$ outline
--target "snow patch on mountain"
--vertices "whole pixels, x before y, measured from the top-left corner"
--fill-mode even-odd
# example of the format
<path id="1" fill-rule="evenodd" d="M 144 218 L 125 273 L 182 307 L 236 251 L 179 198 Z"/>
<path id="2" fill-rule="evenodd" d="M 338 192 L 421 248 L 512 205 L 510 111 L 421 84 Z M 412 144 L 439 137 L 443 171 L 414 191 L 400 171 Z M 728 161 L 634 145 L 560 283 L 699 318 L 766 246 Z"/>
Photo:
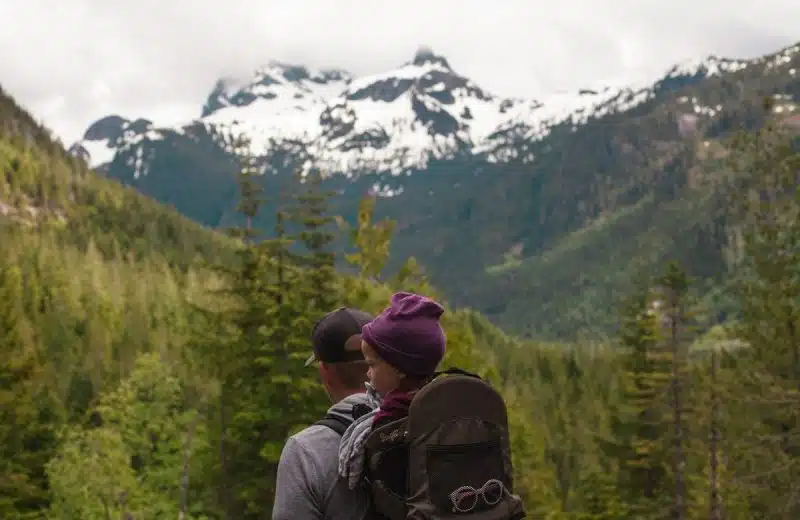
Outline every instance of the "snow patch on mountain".
<path id="1" fill-rule="evenodd" d="M 259 69 L 246 82 L 223 78 L 214 86 L 199 117 L 180 128 L 156 128 L 147 120 L 128 121 L 113 115 L 94 123 L 73 149 L 79 155 L 88 156 L 93 167 L 109 163 L 116 154 L 127 152 L 129 157 L 140 157 L 135 175 L 145 174 L 147 154 L 132 150 L 175 134 L 198 141 L 198 128 L 218 146 L 231 153 L 240 153 L 245 142 L 251 154 L 264 158 L 284 153 L 300 159 L 302 170 L 317 169 L 326 173 L 390 172 L 396 174 L 426 167 L 432 159 L 449 159 L 459 154 L 478 154 L 493 162 L 533 161 L 532 144 L 548 136 L 557 127 L 573 131 L 590 120 L 631 109 L 654 98 L 660 90 L 682 82 L 737 71 L 759 63 L 768 74 L 770 68 L 796 65 L 800 44 L 770 56 L 753 60 L 733 60 L 712 56 L 699 60 L 688 60 L 671 67 L 660 79 L 645 78 L 625 84 L 601 85 L 571 93 L 557 93 L 540 100 L 502 98 L 488 92 L 453 70 L 447 60 L 427 49 L 420 49 L 411 61 L 391 71 L 357 78 L 342 70 L 315 70 L 275 61 Z M 721 106 L 707 107 L 692 99 L 694 113 L 712 118 Z"/>
<path id="2" fill-rule="evenodd" d="M 102 169 L 108 166 L 116 157 L 126 154 L 125 164 L 132 169 L 134 178 L 147 174 L 147 163 L 152 157 L 152 151 L 146 150 L 141 145 L 166 139 L 171 134 L 175 135 L 182 133 L 182 129 L 156 129 L 151 121 L 145 119 L 129 120 L 117 115 L 112 115 L 101 119 L 92 124 L 86 131 L 82 140 L 75 144 L 69 149 L 72 153 L 84 159 L 91 168 Z"/>
<path id="3" fill-rule="evenodd" d="M 218 81 L 204 105 L 201 117 L 205 118 L 228 107 L 233 108 L 242 108 L 263 100 L 277 100 L 278 105 L 297 107 L 308 107 L 331 98 L 341 92 L 352 79 L 351 75 L 346 71 L 333 69 L 311 70 L 305 67 L 273 61 L 254 72 L 253 77 L 245 81 L 233 78 L 224 78 Z"/>
<path id="4" fill-rule="evenodd" d="M 722 58 L 713 55 L 702 59 L 690 59 L 675 65 L 667 71 L 665 78 L 672 78 L 677 77 L 703 75 L 708 77 L 718 75 L 722 73 L 731 73 L 746 69 L 753 61 Z"/>
<path id="5" fill-rule="evenodd" d="M 117 148 L 110 144 L 108 140 L 93 140 L 85 139 L 77 143 L 73 144 L 69 151 L 78 157 L 82 158 L 92 168 L 99 168 L 110 163 L 117 152 Z"/>
<path id="6" fill-rule="evenodd" d="M 225 129 L 229 134 L 229 149 L 243 137 L 249 140 L 252 154 L 266 156 L 285 141 L 303 142 L 309 159 L 303 167 L 340 172 L 367 170 L 386 170 L 395 172 L 424 167 L 431 158 L 445 158 L 483 143 L 503 124 L 527 121 L 536 102 L 521 100 L 500 100 L 452 70 L 446 60 L 432 53 L 419 52 L 412 61 L 390 72 L 351 79 L 347 74 L 312 83 L 303 75 L 302 80 L 272 80 L 277 74 L 270 74 L 269 89 L 247 103 L 230 104 L 207 115 L 203 122 Z M 248 93 L 256 90 L 248 86 Z"/>

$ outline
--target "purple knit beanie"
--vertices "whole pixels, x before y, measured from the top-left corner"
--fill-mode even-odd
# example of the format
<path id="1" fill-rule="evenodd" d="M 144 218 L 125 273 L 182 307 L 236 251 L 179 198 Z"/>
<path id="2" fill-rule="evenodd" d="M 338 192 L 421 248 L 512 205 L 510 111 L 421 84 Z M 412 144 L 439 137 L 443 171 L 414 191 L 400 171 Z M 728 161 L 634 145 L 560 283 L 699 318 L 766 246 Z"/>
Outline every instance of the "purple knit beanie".
<path id="1" fill-rule="evenodd" d="M 434 373 L 445 352 L 446 338 L 439 321 L 440 316 L 444 313 L 444 308 L 432 299 L 420 295 L 399 291 L 392 296 L 390 306 L 374 319 L 362 327 L 362 339 L 372 346 L 380 357 L 400 372 L 408 375 L 426 377 Z"/>

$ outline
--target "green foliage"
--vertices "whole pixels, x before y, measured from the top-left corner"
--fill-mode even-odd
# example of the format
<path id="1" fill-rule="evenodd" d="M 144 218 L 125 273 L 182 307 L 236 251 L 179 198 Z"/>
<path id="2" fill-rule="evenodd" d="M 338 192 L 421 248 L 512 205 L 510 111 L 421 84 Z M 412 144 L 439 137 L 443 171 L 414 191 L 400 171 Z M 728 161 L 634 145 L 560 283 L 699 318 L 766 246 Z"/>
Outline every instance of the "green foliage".
<path id="1" fill-rule="evenodd" d="M 304 286 L 309 289 L 303 296 L 307 308 L 311 315 L 320 315 L 335 307 L 337 302 L 334 294 L 335 274 L 335 254 L 330 248 L 336 237 L 330 227 L 334 220 L 329 212 L 328 201 L 333 192 L 324 192 L 321 187 L 321 175 L 315 171 L 307 176 L 304 183 L 305 191 L 296 197 L 296 206 L 290 214 L 290 219 L 301 226 L 296 240 L 303 246 L 306 254 L 295 258 L 297 264 L 304 269 L 306 283 L 293 288 L 300 292 Z"/>
<path id="2" fill-rule="evenodd" d="M 142 499 L 137 492 L 138 488 L 134 472 L 130 465 L 130 456 L 119 433 L 109 429 L 97 429 L 86 432 L 79 430 L 70 430 L 65 434 L 58 458 L 53 460 L 49 467 L 49 477 L 53 490 L 53 501 L 50 511 L 51 518 L 77 519 L 81 518 L 102 520 L 111 517 L 119 517 L 131 510 L 138 512 L 142 506 Z"/>
<path id="3" fill-rule="evenodd" d="M 128 514 L 136 518 L 177 517 L 179 511 L 181 488 L 202 477 L 209 461 L 210 452 L 202 426 L 198 429 L 198 410 L 187 407 L 184 401 L 182 383 L 167 364 L 155 354 L 142 354 L 130 376 L 121 382 L 117 389 L 102 397 L 93 411 L 93 422 L 99 425 L 73 426 L 66 430 L 59 452 L 48 465 L 48 475 L 53 488 L 52 516 L 62 519 L 101 519 Z M 190 488 L 193 498 L 202 503 L 203 493 Z M 183 479 L 187 464 L 192 471 Z M 192 513 L 183 518 L 200 518 Z"/>
<path id="4" fill-rule="evenodd" d="M 613 413 L 612 424 L 612 439 L 604 444 L 606 454 L 617 461 L 619 485 L 625 492 L 625 498 L 631 513 L 638 515 L 648 515 L 664 507 L 664 496 L 668 493 L 667 482 L 668 473 L 667 450 L 668 421 L 665 396 L 672 361 L 660 342 L 657 314 L 652 310 L 648 287 L 643 287 L 632 298 L 623 316 L 620 339 L 625 349 L 623 365 L 625 371 L 621 380 L 622 401 Z"/>
<path id="5" fill-rule="evenodd" d="M 344 255 L 347 261 L 358 268 L 359 275 L 364 278 L 377 279 L 385 266 L 389 256 L 389 244 L 395 229 L 395 223 L 386 219 L 379 222 L 373 223 L 374 210 L 376 201 L 374 197 L 364 197 L 359 204 L 356 227 L 350 231 L 351 239 L 357 249 L 354 253 Z"/>
<path id="6" fill-rule="evenodd" d="M 45 381 L 45 366 L 38 349 L 32 348 L 30 339 L 33 333 L 27 322 L 23 307 L 23 280 L 21 271 L 17 266 L 0 266 L 0 468 L 0 514 L 4 518 L 34 518 L 37 512 L 47 506 L 48 486 L 43 469 L 55 446 L 55 433 L 59 420 L 57 403 Z"/>
<path id="7" fill-rule="evenodd" d="M 312 180 L 301 198 L 274 205 L 273 233 L 262 241 L 233 239 L 195 225 L 135 193 L 84 170 L 22 115 L 0 124 L 0 202 L 13 209 L 0 218 L 0 482 L 0 516 L 7 518 L 97 519 L 118 518 L 246 519 L 268 517 L 274 491 L 274 469 L 286 436 L 317 419 L 328 403 L 312 371 L 304 367 L 311 327 L 326 306 L 350 305 L 379 312 L 397 288 L 438 294 L 412 257 L 398 273 L 385 258 L 392 243 L 392 221 L 375 221 L 370 202 L 364 202 L 358 228 L 351 237 L 357 276 L 330 270 L 329 198 Z M 737 194 L 773 193 L 764 199 L 738 198 L 729 218 L 742 226 L 730 253 L 737 263 L 734 297 L 744 311 L 736 324 L 705 336 L 702 349 L 697 348 L 698 294 L 707 286 L 691 281 L 675 263 L 640 280 L 628 273 L 631 292 L 619 319 L 619 333 L 606 342 L 543 343 L 510 338 L 475 310 L 448 308 L 443 321 L 449 344 L 444 364 L 478 372 L 502 390 L 508 406 L 516 485 L 532 518 L 586 520 L 798 518 L 798 429 L 797 280 L 798 200 L 795 192 L 797 149 L 764 130 L 734 144 L 736 165 L 730 178 Z M 242 204 L 242 213 L 263 216 L 262 206 Z M 7 104 L 0 103 L 0 114 L 9 114 Z M 294 220 L 297 230 L 283 228 Z"/>
<path id="8" fill-rule="evenodd" d="M 522 143 L 508 135 L 514 149 L 535 159 L 492 164 L 485 157 L 463 154 L 451 160 L 430 161 L 424 169 L 404 175 L 370 172 L 356 176 L 346 171 L 325 180 L 323 186 L 338 193 L 330 199 L 331 212 L 356 227 L 364 194 L 376 184 L 390 188 L 397 195 L 377 198 L 375 219 L 397 222 L 385 271 L 397 272 L 410 256 L 416 257 L 432 284 L 456 305 L 477 309 L 507 331 L 538 340 L 573 341 L 591 334 L 598 339 L 618 333 L 616 309 L 624 297 L 634 290 L 629 273 L 640 266 L 655 277 L 669 260 L 676 258 L 699 284 L 723 287 L 727 277 L 723 247 L 726 240 L 725 204 L 720 197 L 720 161 L 730 151 L 724 139 L 742 125 L 749 130 L 762 126 L 767 114 L 760 105 L 763 95 L 781 95 L 772 111 L 783 110 L 781 117 L 794 117 L 798 90 L 800 53 L 792 51 L 751 61 L 744 68 L 707 75 L 672 76 L 658 83 L 646 100 L 629 110 L 598 115 L 578 125 L 560 124 L 539 141 Z M 134 175 L 131 151 L 123 151 L 110 167 L 109 174 L 208 226 L 229 225 L 241 196 L 235 188 L 237 164 L 203 125 L 194 125 L 144 148 L 153 152 L 148 175 Z M 309 155 L 301 146 L 289 146 L 261 160 L 269 175 L 262 175 L 257 188 L 268 194 L 283 193 L 293 172 Z M 267 235 L 275 226 L 272 212 L 253 218 L 253 226 Z M 699 115 L 694 133 L 681 131 L 683 117 Z M 348 246 L 342 239 L 336 242 L 338 251 Z M 371 264 L 364 275 L 377 276 Z M 724 305 L 713 310 L 732 311 Z"/>
<path id="9" fill-rule="evenodd" d="M 754 475 L 751 480 L 774 491 L 772 497 L 750 497 L 752 510 L 778 518 L 791 518 L 800 514 L 800 504 L 791 497 L 799 492 L 797 460 L 800 455 L 800 414 L 798 385 L 800 381 L 800 343 L 797 330 L 800 325 L 800 280 L 798 276 L 800 233 L 800 197 L 797 174 L 800 169 L 800 151 L 796 135 L 778 121 L 773 121 L 758 132 L 737 135 L 734 144 L 736 152 L 730 159 L 735 173 L 732 195 L 732 213 L 738 217 L 740 240 L 736 257 L 741 269 L 734 288 L 742 306 L 741 320 L 733 328 L 733 335 L 749 347 L 741 353 L 742 365 L 737 372 L 745 388 L 759 396 L 751 405 L 759 408 L 755 426 L 764 440 L 758 446 L 759 453 L 769 458 L 776 469 L 768 475 Z"/>

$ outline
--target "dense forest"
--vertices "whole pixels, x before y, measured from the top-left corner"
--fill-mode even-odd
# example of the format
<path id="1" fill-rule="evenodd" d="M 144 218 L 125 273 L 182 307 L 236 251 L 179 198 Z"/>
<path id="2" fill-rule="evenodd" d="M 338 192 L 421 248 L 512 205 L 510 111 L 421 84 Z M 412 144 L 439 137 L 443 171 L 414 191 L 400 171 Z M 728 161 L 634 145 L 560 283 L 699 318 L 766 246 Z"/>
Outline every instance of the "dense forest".
<path id="1" fill-rule="evenodd" d="M 346 231 L 352 246 L 346 258 L 354 274 L 341 274 L 329 247 L 338 228 L 319 183 L 309 178 L 296 198 L 277 206 L 274 194 L 259 192 L 245 164 L 239 179 L 242 226 L 224 234 L 208 230 L 131 190 L 86 170 L 6 95 L 0 95 L 0 436 L 0 519 L 262 519 L 270 516 L 276 462 L 286 436 L 319 418 L 328 404 L 313 372 L 303 367 L 313 320 L 342 303 L 378 312 L 394 289 L 413 290 L 441 298 L 412 258 L 393 275 L 379 278 L 391 245 L 393 222 L 373 218 L 375 199 L 363 199 L 356 224 Z M 500 388 L 509 404 L 517 490 L 522 494 L 531 518 L 588 520 L 637 519 L 795 519 L 800 517 L 800 302 L 799 298 L 800 206 L 795 195 L 800 153 L 785 128 L 768 126 L 730 139 L 729 165 L 717 179 L 730 187 L 732 286 L 740 311 L 736 322 L 717 323 L 701 304 L 703 295 L 676 263 L 664 264 L 661 277 L 636 279 L 636 288 L 619 311 L 620 334 L 601 343 L 547 344 L 518 340 L 496 329 L 481 315 L 465 308 L 446 312 L 448 351 L 444 364 L 477 371 Z M 263 211 L 274 211 L 272 233 L 258 237 L 248 223 Z"/>

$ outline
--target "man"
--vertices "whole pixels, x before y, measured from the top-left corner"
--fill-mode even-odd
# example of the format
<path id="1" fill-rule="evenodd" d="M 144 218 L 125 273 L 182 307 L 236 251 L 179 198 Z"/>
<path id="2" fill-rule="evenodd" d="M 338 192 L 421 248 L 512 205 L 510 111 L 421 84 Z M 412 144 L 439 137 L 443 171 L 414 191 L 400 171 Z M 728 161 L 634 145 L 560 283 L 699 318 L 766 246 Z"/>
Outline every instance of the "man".
<path id="1" fill-rule="evenodd" d="M 310 426 L 289 438 L 283 449 L 277 471 L 276 492 L 272 520 L 310 520 L 314 519 L 343 520 L 359 520 L 366 518 L 370 500 L 367 490 L 348 490 L 346 482 L 338 478 L 338 452 L 342 432 L 354 419 L 353 410 L 369 411 L 371 407 L 363 386 L 367 378 L 367 366 L 360 348 L 362 327 L 374 317 L 356 309 L 340 308 L 323 317 L 315 326 L 312 335 L 313 354 L 306 363 L 306 367 L 317 361 L 321 382 L 333 405 L 323 421 Z"/>

